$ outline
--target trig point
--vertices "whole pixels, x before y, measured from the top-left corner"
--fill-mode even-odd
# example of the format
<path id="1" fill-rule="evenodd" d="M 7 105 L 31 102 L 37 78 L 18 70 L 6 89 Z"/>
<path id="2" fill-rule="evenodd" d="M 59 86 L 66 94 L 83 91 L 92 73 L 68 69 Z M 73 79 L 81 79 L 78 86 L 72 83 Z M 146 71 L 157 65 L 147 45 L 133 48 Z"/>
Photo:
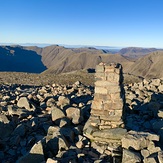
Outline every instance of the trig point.
<path id="1" fill-rule="evenodd" d="M 126 132 L 126 131 L 127 130 L 123 129 L 124 124 L 122 118 L 123 114 L 124 98 L 124 94 L 122 82 L 123 82 L 122 70 L 122 66 L 120 64 L 110 63 L 111 64 L 100 63 L 100 64 L 96 66 L 95 83 L 95 92 L 94 97 L 91 108 L 91 115 L 89 119 L 84 128 L 84 132 L 86 136 L 92 140 L 99 142 L 102 142 L 116 144 L 121 144 L 121 140 Z"/>

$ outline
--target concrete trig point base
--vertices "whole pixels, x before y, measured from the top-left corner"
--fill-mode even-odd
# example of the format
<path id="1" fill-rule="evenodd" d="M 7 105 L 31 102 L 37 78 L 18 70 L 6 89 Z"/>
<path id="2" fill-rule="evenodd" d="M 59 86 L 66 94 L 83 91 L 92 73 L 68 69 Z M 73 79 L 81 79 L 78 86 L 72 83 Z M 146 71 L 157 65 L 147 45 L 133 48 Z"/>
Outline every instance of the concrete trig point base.
<path id="1" fill-rule="evenodd" d="M 124 124 L 122 120 L 123 113 L 124 97 L 123 87 L 122 82 L 123 82 L 122 71 L 122 66 L 119 64 L 113 64 L 115 63 L 108 64 L 100 63 L 100 64 L 96 66 L 95 83 L 95 90 L 94 99 L 92 103 L 91 110 L 91 115 L 89 119 L 84 128 L 84 130 L 85 136 L 94 141 L 106 143 L 108 144 L 108 148 L 115 150 L 120 146 L 121 146 L 121 140 L 126 132 L 127 132 L 124 128 L 123 130 Z"/>

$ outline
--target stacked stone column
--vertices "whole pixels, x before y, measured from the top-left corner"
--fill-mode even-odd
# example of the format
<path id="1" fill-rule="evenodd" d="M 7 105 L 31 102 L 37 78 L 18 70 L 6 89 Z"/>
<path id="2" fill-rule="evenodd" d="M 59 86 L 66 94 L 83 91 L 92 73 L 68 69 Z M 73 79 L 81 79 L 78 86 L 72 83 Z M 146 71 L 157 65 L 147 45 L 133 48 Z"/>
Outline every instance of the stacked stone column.
<path id="1" fill-rule="evenodd" d="M 122 82 L 122 69 L 121 65 L 117 64 L 108 64 L 100 63 L 100 64 L 96 66 L 96 70 L 95 79 L 96 79 L 95 84 L 95 93 L 91 108 L 91 116 L 90 121 L 91 119 L 91 125 L 97 127 L 101 130 L 102 129 L 114 128 L 123 126 L 122 116 L 123 112 L 123 103 Z"/>

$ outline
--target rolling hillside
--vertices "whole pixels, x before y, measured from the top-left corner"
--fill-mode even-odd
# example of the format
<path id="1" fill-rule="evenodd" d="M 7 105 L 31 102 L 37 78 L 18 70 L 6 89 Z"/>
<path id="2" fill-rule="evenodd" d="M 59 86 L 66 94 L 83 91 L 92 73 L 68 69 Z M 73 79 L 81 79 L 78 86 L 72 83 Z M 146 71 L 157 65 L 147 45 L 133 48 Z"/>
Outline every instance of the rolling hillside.
<path id="1" fill-rule="evenodd" d="M 128 47 L 126 48 L 122 48 L 118 53 L 122 55 L 123 56 L 130 58 L 135 59 L 139 58 L 148 54 L 155 51 L 158 51 L 158 49 L 154 48 L 148 48 L 134 47 Z"/>
<path id="2" fill-rule="evenodd" d="M 150 78 L 162 78 L 163 76 L 163 51 L 156 51 L 158 52 L 154 52 L 147 55 L 141 58 L 140 58 L 134 63 L 130 69 L 128 69 L 128 72 L 137 76 L 141 76 L 149 79 Z"/>
<path id="3" fill-rule="evenodd" d="M 106 53 L 102 50 L 98 50 L 93 48 L 84 48 L 72 49 L 68 49 L 63 47 L 57 46 L 50 46 L 43 49 L 41 55 L 42 55 L 42 59 L 43 63 L 49 68 L 43 73 L 57 73 L 55 74 L 66 72 L 75 71 L 73 70 L 90 69 L 88 68 L 94 69 L 97 64 L 101 62 L 114 62 L 123 63 L 124 69 L 130 64 L 134 63 L 130 61 L 129 61 L 122 56 L 118 54 L 110 54 Z"/>

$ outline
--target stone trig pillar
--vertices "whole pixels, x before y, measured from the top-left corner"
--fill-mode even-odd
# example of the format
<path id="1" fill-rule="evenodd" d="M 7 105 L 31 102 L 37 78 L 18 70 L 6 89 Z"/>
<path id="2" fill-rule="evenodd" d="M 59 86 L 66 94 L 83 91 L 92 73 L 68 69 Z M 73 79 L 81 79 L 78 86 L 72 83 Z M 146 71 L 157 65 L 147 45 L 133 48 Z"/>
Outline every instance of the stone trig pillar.
<path id="1" fill-rule="evenodd" d="M 87 137 L 96 141 L 111 143 L 109 142 L 116 143 L 120 143 L 126 131 L 123 127 L 124 125 L 122 119 L 123 114 L 124 96 L 123 88 L 122 81 L 123 83 L 122 70 L 122 66 L 119 64 L 113 64 L 115 63 L 108 64 L 100 63 L 100 64 L 96 66 L 95 83 L 95 92 L 94 97 L 91 108 L 91 115 L 89 119 L 84 128 L 84 132 Z"/>
<path id="2" fill-rule="evenodd" d="M 119 64 L 110 64 L 106 65 L 102 63 L 96 66 L 96 70 L 95 79 L 96 77 L 95 86 L 95 93 L 91 108 L 91 116 L 95 119 L 99 119 L 101 123 L 93 124 L 101 130 L 102 129 L 111 128 L 122 127 L 123 125 L 122 117 L 123 111 L 123 100 L 122 83 L 123 78 L 122 77 L 122 66 Z M 93 123 L 93 118 L 92 121 Z"/>

